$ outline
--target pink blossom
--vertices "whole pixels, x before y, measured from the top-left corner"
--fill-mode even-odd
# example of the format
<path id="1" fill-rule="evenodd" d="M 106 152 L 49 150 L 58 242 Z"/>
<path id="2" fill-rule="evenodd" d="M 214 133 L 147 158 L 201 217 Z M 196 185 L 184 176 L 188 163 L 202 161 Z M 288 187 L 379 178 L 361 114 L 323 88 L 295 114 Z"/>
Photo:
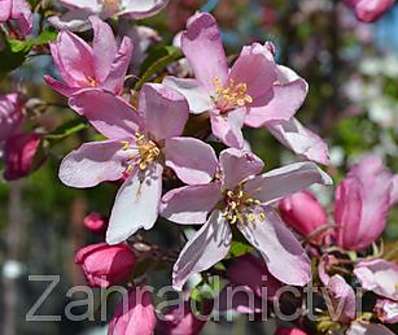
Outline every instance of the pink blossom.
<path id="1" fill-rule="evenodd" d="M 375 309 L 374 309 L 377 315 L 378 319 L 384 323 L 391 324 L 393 324 L 398 323 L 398 302 L 387 299 L 379 299 L 376 304 Z"/>
<path id="2" fill-rule="evenodd" d="M 306 237 L 321 227 L 327 225 L 327 214 L 325 210 L 313 194 L 308 191 L 302 191 L 291 195 L 283 199 L 279 202 L 279 211 L 284 222 Z M 314 242 L 321 242 L 322 236 L 318 237 Z"/>
<path id="3" fill-rule="evenodd" d="M 121 301 L 119 305 L 117 306 L 112 319 L 109 325 L 108 331 L 108 335 L 150 335 L 154 334 L 156 323 L 156 318 L 155 309 L 152 302 L 151 292 L 148 287 L 138 287 L 134 288 L 129 291 L 128 301 Z"/>
<path id="4" fill-rule="evenodd" d="M 98 213 L 92 212 L 84 218 L 83 222 L 86 228 L 88 229 L 94 233 L 101 233 L 105 231 L 107 227 L 108 221 L 105 217 Z"/>
<path id="5" fill-rule="evenodd" d="M 391 203 L 394 177 L 384 166 L 382 161 L 378 156 L 370 155 L 365 157 L 356 165 L 351 169 L 347 176 L 337 188 L 336 192 L 335 207 L 335 222 L 337 226 L 337 243 L 340 247 L 351 250 L 358 250 L 365 249 L 378 239 L 384 230 L 386 225 L 386 220 Z"/>
<path id="6" fill-rule="evenodd" d="M 318 137 L 301 126 L 293 117 L 304 101 L 308 91 L 308 84 L 290 69 L 276 64 L 273 53 L 273 47 L 269 42 L 264 45 L 256 43 L 245 47 L 231 69 L 228 69 L 227 59 L 223 48 L 220 31 L 214 18 L 210 14 L 203 13 L 194 15 L 188 22 L 187 30 L 183 34 L 181 39 L 182 49 L 194 72 L 196 79 L 183 79 L 172 77 L 166 77 L 164 81 L 165 85 L 175 88 L 185 95 L 189 103 L 191 112 L 197 114 L 209 111 L 212 130 L 213 134 L 227 145 L 242 149 L 244 142 L 241 129 L 245 124 L 251 127 L 267 127 L 282 142 L 300 155 L 322 163 L 327 163 L 327 149 L 323 142 Z"/>
<path id="7" fill-rule="evenodd" d="M 13 134 L 17 131 L 23 119 L 22 106 L 19 95 L 16 93 L 9 94 L 0 96 L 0 143 L 6 140 Z"/>
<path id="8" fill-rule="evenodd" d="M 279 327 L 276 332 L 275 335 L 309 335 L 309 333 L 305 332 L 305 331 L 298 328 L 287 328 Z"/>
<path id="9" fill-rule="evenodd" d="M 60 2 L 70 10 L 62 16 L 54 16 L 49 19 L 50 23 L 60 29 L 68 28 L 74 30 L 84 30 L 87 26 L 87 20 L 90 15 L 95 15 L 104 20 L 110 17 L 123 16 L 134 19 L 140 19 L 152 16 L 156 14 L 164 8 L 168 4 L 169 0 L 60 0 Z"/>
<path id="10" fill-rule="evenodd" d="M 395 0 L 347 0 L 343 1 L 350 7 L 353 8 L 358 19 L 359 20 L 365 22 L 373 22 L 378 19 L 394 5 Z"/>
<path id="11" fill-rule="evenodd" d="M 33 17 L 30 6 L 28 2 L 24 0 L 0 0 L 0 23 L 10 22 L 16 24 L 16 28 L 19 34 L 20 34 L 24 37 L 29 34 L 32 30 L 33 22 Z"/>
<path id="12" fill-rule="evenodd" d="M 398 292 L 397 288 L 398 278 L 398 264 L 381 259 L 376 259 L 369 261 L 362 261 L 354 268 L 354 273 L 365 290 L 371 291 L 380 296 L 396 301 L 398 301 Z"/>
<path id="13" fill-rule="evenodd" d="M 123 90 L 123 86 L 127 70 L 129 65 L 133 47 L 131 41 L 128 37 L 124 37 L 118 49 L 111 27 L 93 15 L 89 19 L 93 28 L 94 34 L 93 46 L 91 47 L 82 39 L 76 35 L 66 30 L 60 32 L 55 43 L 50 44 L 51 53 L 56 66 L 63 80 L 63 83 L 47 75 L 44 78 L 47 84 L 59 93 L 68 97 L 85 88 L 101 88 L 115 94 L 121 94 Z"/>
<path id="14" fill-rule="evenodd" d="M 15 180 L 23 177 L 27 175 L 38 166 L 40 162 L 35 161 L 36 155 L 40 147 L 41 139 L 42 139 L 40 135 L 35 133 L 30 133 L 28 134 L 17 134 L 10 137 L 7 140 L 4 147 L 4 155 L 5 167 L 4 178 L 7 180 Z"/>
<path id="15" fill-rule="evenodd" d="M 70 97 L 70 105 L 77 113 L 86 117 L 91 123 L 108 140 L 83 144 L 80 148 L 67 155 L 61 164 L 59 175 L 62 182 L 68 186 L 82 188 L 93 187 L 104 181 L 114 181 L 126 177 L 117 195 L 111 214 L 106 238 L 109 244 L 116 244 L 125 240 L 141 228 L 148 229 L 152 228 L 158 218 L 158 210 L 162 189 L 162 174 L 165 166 L 171 167 L 183 181 L 198 183 L 208 183 L 216 171 L 207 163 L 213 159 L 214 153 L 200 140 L 188 137 L 179 137 L 182 133 L 189 114 L 187 102 L 182 95 L 160 84 L 145 84 L 140 93 L 138 112 L 121 98 L 100 90 L 87 90 Z"/>
<path id="16" fill-rule="evenodd" d="M 311 162 L 296 163 L 259 175 L 263 168 L 263 162 L 254 154 L 231 148 L 221 152 L 219 163 L 215 157 L 206 161 L 207 165 L 214 173 L 208 184 L 195 184 L 191 181 L 188 185 L 171 191 L 163 196 L 161 210 L 162 215 L 172 221 L 182 224 L 204 224 L 182 250 L 173 270 L 173 284 L 176 289 L 180 289 L 191 275 L 205 270 L 222 260 L 229 252 L 232 239 L 230 224 L 234 224 L 251 245 L 257 248 L 266 261 L 269 272 L 280 281 L 293 285 L 305 285 L 310 279 L 310 266 L 308 258 L 300 244 L 292 233 L 283 223 L 274 209 L 268 205 L 287 195 L 298 191 L 314 183 L 331 184 L 331 178 Z M 293 271 L 296 276 L 290 276 Z"/>
<path id="17" fill-rule="evenodd" d="M 195 315 L 191 308 L 191 300 L 184 303 L 174 306 L 169 309 L 162 315 L 162 319 L 158 321 L 156 329 L 156 335 L 196 335 L 200 333 L 202 329 L 205 325 L 207 321 L 206 315 Z"/>
<path id="18" fill-rule="evenodd" d="M 83 272 L 90 285 L 94 287 L 101 287 L 106 288 L 112 285 L 122 283 L 129 279 L 136 262 L 135 256 L 128 246 L 123 244 L 110 246 L 105 243 L 100 243 L 98 244 L 93 244 L 80 249 L 76 254 L 75 259 L 75 263 L 81 266 Z"/>

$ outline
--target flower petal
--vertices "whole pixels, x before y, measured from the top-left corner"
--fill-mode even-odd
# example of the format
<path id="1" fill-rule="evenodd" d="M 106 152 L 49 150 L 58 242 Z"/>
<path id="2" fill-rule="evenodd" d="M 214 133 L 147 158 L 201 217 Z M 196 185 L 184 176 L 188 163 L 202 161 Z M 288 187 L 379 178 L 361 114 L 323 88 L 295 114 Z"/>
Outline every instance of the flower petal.
<path id="1" fill-rule="evenodd" d="M 60 94 L 64 96 L 69 97 L 74 94 L 81 90 L 81 87 L 71 87 L 55 79 L 48 75 L 44 75 L 44 80 L 48 86 L 49 86 L 54 90 Z"/>
<path id="2" fill-rule="evenodd" d="M 267 48 L 255 42 L 253 45 L 244 47 L 241 54 L 234 64 L 229 75 L 229 79 L 233 80 L 235 84 L 242 83 L 247 84 L 247 93 L 254 100 L 268 94 L 268 91 L 272 90 L 273 84 L 277 79 L 277 68 L 272 56 Z"/>
<path id="3" fill-rule="evenodd" d="M 244 188 L 250 195 L 264 203 L 268 204 L 288 195 L 304 189 L 315 183 L 330 185 L 333 183 L 332 179 L 314 163 L 310 162 L 301 162 L 299 163 L 295 163 L 284 166 L 250 179 L 245 183 Z"/>
<path id="4" fill-rule="evenodd" d="M 356 318 L 356 298 L 355 293 L 352 287 L 347 283 L 343 277 L 337 274 L 330 278 L 327 285 L 327 289 L 330 294 L 330 301 L 326 300 L 326 304 L 328 305 L 329 314 L 335 313 L 335 315 L 331 315 L 332 319 L 335 319 L 343 323 L 349 323 Z"/>
<path id="5" fill-rule="evenodd" d="M 121 15 L 127 15 L 132 18 L 136 19 L 140 19 L 152 16 L 156 14 L 168 5 L 169 0 L 138 0 L 140 1 L 134 0 L 122 0 L 122 7 L 125 9 L 118 14 Z"/>
<path id="6" fill-rule="evenodd" d="M 381 259 L 374 260 L 361 262 L 354 268 L 354 273 L 365 290 L 371 291 L 378 295 L 397 301 L 398 301 L 398 292 L 397 288 L 398 278 L 398 264 Z"/>
<path id="7" fill-rule="evenodd" d="M 184 284 L 192 275 L 208 269 L 221 260 L 228 254 L 232 238 L 232 233 L 229 225 L 225 220 L 222 214 L 219 210 L 215 210 L 211 215 L 208 220 L 195 235 L 191 240 L 189 240 L 181 252 L 173 268 L 173 288 L 177 290 L 181 290 Z"/>
<path id="8" fill-rule="evenodd" d="M 225 145 L 237 148 L 242 148 L 244 144 L 244 140 L 242 132 L 242 128 L 244 123 L 245 113 L 246 115 L 245 109 L 241 108 L 227 113 L 223 115 L 216 113 L 210 113 L 210 118 L 212 131 L 214 136 L 220 139 Z"/>
<path id="9" fill-rule="evenodd" d="M 221 169 L 223 173 L 223 184 L 226 189 L 232 189 L 245 179 L 250 176 L 259 174 L 263 170 L 264 164 L 262 160 L 254 154 L 252 152 L 239 150 L 234 148 L 223 150 L 220 154 L 220 161 Z"/>
<path id="10" fill-rule="evenodd" d="M 208 215 L 211 211 L 222 198 L 222 195 L 219 183 L 211 183 L 205 185 L 187 186 L 171 190 L 163 196 L 160 208 L 161 215 L 171 221 L 181 224 L 201 224 L 206 222 Z"/>
<path id="11" fill-rule="evenodd" d="M 289 229 L 284 224 L 274 209 L 266 206 L 262 207 L 257 206 L 248 210 L 246 214 L 254 219 L 237 225 L 238 228 L 249 242 L 261 253 L 267 265 L 269 272 L 277 279 L 289 285 L 305 286 L 311 279 L 311 268 L 310 261 L 300 243 Z M 261 217 L 261 213 L 265 214 L 265 218 Z"/>
<path id="12" fill-rule="evenodd" d="M 111 65 L 110 72 L 101 86 L 105 89 L 116 94 L 122 94 L 125 79 L 130 63 L 133 51 L 133 44 L 130 38 L 124 37 L 113 61 Z"/>
<path id="13" fill-rule="evenodd" d="M 106 236 L 107 243 L 112 245 L 117 244 L 128 239 L 132 235 L 136 233 L 139 229 L 143 228 L 147 230 L 151 229 L 157 220 L 162 189 L 162 175 L 163 169 L 160 164 L 156 163 L 144 172 L 137 171 L 132 174 L 124 183 L 121 187 L 116 197 L 112 211 Z"/>
<path id="14" fill-rule="evenodd" d="M 288 121 L 270 122 L 265 125 L 277 140 L 297 154 L 305 158 L 325 165 L 329 165 L 329 154 L 327 145 L 318 135 L 306 128 L 296 119 L 293 118 Z"/>
<path id="15" fill-rule="evenodd" d="M 212 109 L 214 105 L 208 92 L 197 80 L 193 79 L 185 79 L 168 76 L 164 78 L 162 83 L 166 86 L 174 89 L 179 92 L 187 99 L 191 113 L 195 114 L 199 114 Z"/>
<path id="16" fill-rule="evenodd" d="M 55 44 L 51 44 L 51 49 L 54 60 L 63 79 L 71 86 L 90 86 L 90 80 L 96 79 L 95 78 L 92 49 L 85 41 L 76 35 L 66 30 L 60 32 Z"/>
<path id="17" fill-rule="evenodd" d="M 173 169 L 180 180 L 189 185 L 206 184 L 213 180 L 218 166 L 218 161 L 213 148 L 209 145 L 196 138 L 186 137 L 174 137 L 166 140 L 164 151 L 167 166 Z"/>
<path id="18" fill-rule="evenodd" d="M 108 92 L 103 91 L 99 89 L 89 89 L 81 91 L 69 98 L 69 105 L 80 115 L 85 116 L 96 129 L 105 136 L 111 139 L 121 139 L 132 138 L 138 129 L 141 122 L 137 113 L 135 113 L 131 105 L 130 105 L 121 98 L 114 95 Z"/>
<path id="19" fill-rule="evenodd" d="M 62 161 L 59 172 L 59 177 L 64 184 L 71 187 L 82 188 L 91 187 L 95 186 L 104 181 L 114 181 L 121 178 L 126 168 L 125 164 L 125 158 L 121 150 L 123 145 L 118 141 L 102 141 L 98 142 L 85 143 L 76 150 L 68 154 Z"/>
<path id="20" fill-rule="evenodd" d="M 111 27 L 96 16 L 90 16 L 89 20 L 93 28 L 94 33 L 93 46 L 93 56 L 94 68 L 96 76 L 96 80 L 100 82 L 104 81 L 108 75 L 117 50 L 116 40 L 115 39 Z"/>
<path id="21" fill-rule="evenodd" d="M 143 119 L 145 124 L 145 130 L 158 140 L 166 139 L 174 136 L 178 136 L 182 134 L 184 128 L 189 115 L 189 107 L 187 102 L 181 94 L 161 84 L 145 84 L 140 92 L 138 113 L 139 112 Z"/>
<path id="22" fill-rule="evenodd" d="M 185 55 L 193 69 L 196 79 L 200 81 L 207 89 L 210 93 L 214 91 L 214 81 L 217 77 L 224 84 L 227 78 L 228 68 L 227 61 L 221 38 L 221 34 L 214 17 L 207 13 L 201 13 L 193 16 L 188 23 L 187 29 L 182 36 L 182 49 Z"/>

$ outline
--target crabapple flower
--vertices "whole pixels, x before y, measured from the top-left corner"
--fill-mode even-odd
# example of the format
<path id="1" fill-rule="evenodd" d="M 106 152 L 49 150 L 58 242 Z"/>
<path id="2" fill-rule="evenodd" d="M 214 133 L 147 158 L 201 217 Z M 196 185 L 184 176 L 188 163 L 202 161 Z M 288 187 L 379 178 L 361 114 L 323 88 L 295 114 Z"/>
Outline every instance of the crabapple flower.
<path id="1" fill-rule="evenodd" d="M 94 233 L 101 233 L 105 231 L 107 227 L 108 221 L 107 223 L 108 220 L 100 214 L 98 213 L 92 212 L 84 218 L 83 223 L 86 228 Z"/>
<path id="2" fill-rule="evenodd" d="M 108 335 L 150 335 L 154 334 L 156 323 L 156 319 L 155 308 L 152 302 L 152 298 L 150 289 L 144 286 L 145 287 L 137 287 L 130 290 L 129 293 L 127 302 L 121 301 L 119 305 L 116 308 L 108 329 Z"/>
<path id="3" fill-rule="evenodd" d="M 317 229 L 327 224 L 327 215 L 326 211 L 312 193 L 308 191 L 302 191 L 291 195 L 283 199 L 279 203 L 279 210 L 282 218 L 285 223 L 293 228 L 302 235 L 307 237 Z"/>
<path id="4" fill-rule="evenodd" d="M 398 264 L 381 259 L 376 259 L 369 261 L 362 261 L 354 268 L 354 273 L 365 290 L 371 291 L 378 295 L 398 302 L 398 290 L 397 286 L 398 280 Z"/>
<path id="5" fill-rule="evenodd" d="M 381 159 L 373 154 L 365 157 L 356 165 L 351 169 L 347 176 L 337 188 L 335 199 L 335 210 L 334 214 L 337 227 L 337 244 L 344 249 L 353 250 L 358 250 L 365 249 L 378 239 L 384 230 L 386 225 L 386 220 L 391 203 L 393 189 L 394 176 L 385 168 Z"/>
<path id="6" fill-rule="evenodd" d="M 173 286 L 179 290 L 191 275 L 206 270 L 228 255 L 232 239 L 231 225 L 235 225 L 243 235 L 263 256 L 269 271 L 278 280 L 291 285 L 305 285 L 310 279 L 310 263 L 303 249 L 293 234 L 283 223 L 275 210 L 269 205 L 283 197 L 316 183 L 330 184 L 332 182 L 329 176 L 311 162 L 304 162 L 293 164 L 259 175 L 263 168 L 263 162 L 252 153 L 230 148 L 221 152 L 219 163 L 215 157 L 206 162 L 215 172 L 208 184 L 195 185 L 193 184 L 170 191 L 162 198 L 161 214 L 167 219 L 182 224 L 204 224 L 182 250 L 173 270 Z"/>
<path id="7" fill-rule="evenodd" d="M 83 30 L 87 28 L 87 20 L 90 15 L 95 15 L 104 20 L 110 17 L 125 16 L 135 19 L 140 19 L 152 16 L 156 14 L 164 8 L 168 4 L 169 0 L 87 0 L 61 0 L 59 1 L 70 10 L 62 16 L 54 16 L 49 19 L 50 23 L 59 29 L 68 28 L 72 30 Z"/>
<path id="8" fill-rule="evenodd" d="M 48 85 L 60 94 L 68 97 L 85 88 L 100 88 L 118 95 L 122 93 L 125 76 L 129 65 L 133 47 L 131 41 L 128 37 L 124 37 L 118 49 L 111 27 L 93 15 L 89 19 L 93 28 L 94 34 L 93 44 L 91 48 L 83 39 L 66 30 L 60 32 L 55 43 L 50 44 L 51 53 L 56 66 L 63 80 L 63 83 L 47 75 L 44 78 Z"/>
<path id="9" fill-rule="evenodd" d="M 5 141 L 12 135 L 17 131 L 23 119 L 22 108 L 19 95 L 16 93 L 13 93 L 0 96 L 0 143 Z"/>
<path id="10" fill-rule="evenodd" d="M 345 0 L 346 5 L 354 9 L 357 18 L 361 21 L 370 23 L 375 21 L 378 19 L 394 5 L 395 0 Z"/>
<path id="11" fill-rule="evenodd" d="M 9 181 L 18 179 L 26 176 L 42 162 L 35 162 L 35 159 L 41 144 L 42 137 L 38 134 L 34 133 L 29 133 L 27 134 L 17 134 L 9 137 L 5 143 L 4 150 L 4 157 L 5 165 L 4 178 Z"/>
<path id="12" fill-rule="evenodd" d="M 138 111 L 122 99 L 102 90 L 86 90 L 71 97 L 69 102 L 71 107 L 79 114 L 85 116 L 91 123 L 107 140 L 83 144 L 80 148 L 67 155 L 61 163 L 59 175 L 62 182 L 68 186 L 82 188 L 93 187 L 104 181 L 113 181 L 125 179 L 117 194 L 110 218 L 106 238 L 108 244 L 116 244 L 125 240 L 141 228 L 148 229 L 152 228 L 158 218 L 158 210 L 162 189 L 162 174 L 165 166 L 171 167 L 182 180 L 187 182 L 202 183 L 209 182 L 214 171 L 208 166 L 207 161 L 212 159 L 213 154 L 202 141 L 193 138 L 181 137 L 189 112 L 187 103 L 182 95 L 160 84 L 145 84 L 140 92 Z"/>
<path id="13" fill-rule="evenodd" d="M 379 299 L 376 304 L 374 311 L 376 312 L 378 319 L 384 323 L 391 324 L 393 324 L 398 323 L 398 302 L 387 299 Z"/>
<path id="14" fill-rule="evenodd" d="M 29 34 L 32 30 L 33 24 L 33 17 L 32 12 L 30 6 L 28 2 L 24 0 L 0 0 L 0 24 L 8 21 L 15 22 L 17 31 L 20 34 L 24 37 Z"/>
<path id="15" fill-rule="evenodd" d="M 296 121 L 292 118 L 304 101 L 308 91 L 308 86 L 306 82 L 291 70 L 275 63 L 273 53 L 273 47 L 269 42 L 264 45 L 256 43 L 245 47 L 231 69 L 228 69 L 227 59 L 222 45 L 221 34 L 214 17 L 206 13 L 201 13 L 194 16 L 188 21 L 187 30 L 182 34 L 181 41 L 182 50 L 191 66 L 196 79 L 182 79 L 168 76 L 164 80 L 164 84 L 178 90 L 185 95 L 189 103 L 191 112 L 195 114 L 209 112 L 211 125 L 213 134 L 225 144 L 232 147 L 242 148 L 244 144 L 241 128 L 245 125 L 257 128 L 269 125 L 275 135 L 280 141 L 307 158 L 325 162 L 323 142 L 303 129 L 293 129 Z M 301 144 L 292 144 L 294 135 L 285 135 L 289 131 L 297 134 L 296 137 L 301 139 Z M 310 141 L 313 145 L 321 143 L 322 148 L 314 148 L 308 145 Z M 287 122 L 286 129 L 279 122 Z"/>
<path id="16" fill-rule="evenodd" d="M 106 288 L 112 285 L 121 283 L 129 279 L 134 266 L 136 262 L 136 259 L 134 254 L 127 245 L 123 244 L 112 246 L 110 246 L 105 243 L 100 243 L 87 246 L 79 250 L 76 254 L 75 259 L 75 263 L 81 266 L 83 272 L 90 285 L 89 286 Z"/>

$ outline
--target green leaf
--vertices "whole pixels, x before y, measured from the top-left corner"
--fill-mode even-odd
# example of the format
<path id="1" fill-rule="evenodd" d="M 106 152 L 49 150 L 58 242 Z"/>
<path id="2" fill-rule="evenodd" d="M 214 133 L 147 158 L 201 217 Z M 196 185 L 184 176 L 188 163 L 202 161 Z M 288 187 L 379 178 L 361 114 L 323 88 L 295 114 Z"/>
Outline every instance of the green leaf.
<path id="1" fill-rule="evenodd" d="M 42 32 L 38 36 L 30 39 L 24 40 L 18 40 L 12 39 L 8 40 L 8 42 L 10 46 L 12 52 L 19 52 L 23 51 L 27 53 L 28 52 L 34 47 L 39 46 L 41 46 L 49 43 L 55 40 L 57 36 L 57 32 L 52 30 L 46 30 Z"/>
<path id="2" fill-rule="evenodd" d="M 141 67 L 140 76 L 141 79 L 137 82 L 134 88 L 135 90 L 139 90 L 143 85 L 158 73 L 162 71 L 170 64 L 178 60 L 183 57 L 183 55 L 180 49 L 172 46 L 157 46 L 150 51 L 148 56 L 144 62 Z"/>

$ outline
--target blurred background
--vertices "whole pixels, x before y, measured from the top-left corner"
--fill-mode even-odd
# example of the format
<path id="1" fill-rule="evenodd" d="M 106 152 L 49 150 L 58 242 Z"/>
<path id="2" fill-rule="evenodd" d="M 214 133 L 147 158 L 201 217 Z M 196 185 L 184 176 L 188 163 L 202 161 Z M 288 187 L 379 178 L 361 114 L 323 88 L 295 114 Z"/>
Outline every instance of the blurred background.
<path id="1" fill-rule="evenodd" d="M 170 44 L 175 34 L 184 29 L 186 20 L 197 10 L 210 11 L 215 15 L 223 32 L 223 38 L 229 54 L 237 54 L 243 45 L 256 41 L 271 41 L 276 45 L 278 63 L 289 66 L 306 79 L 310 86 L 309 96 L 297 116 L 303 123 L 326 139 L 330 147 L 332 164 L 327 170 L 337 181 L 343 177 L 349 165 L 356 161 L 360 155 L 369 152 L 381 154 L 392 171 L 398 173 L 398 5 L 373 24 L 359 23 L 352 12 L 341 1 L 321 0 L 213 0 L 172 0 L 166 10 L 154 17 L 136 23 L 154 29 L 146 43 L 158 42 Z M 48 285 L 44 282 L 28 281 L 28 275 L 60 275 L 60 282 L 37 313 L 44 315 L 62 315 L 69 300 L 83 297 L 65 297 L 69 287 L 85 283 L 79 268 L 73 263 L 74 253 L 79 247 L 102 240 L 84 229 L 82 220 L 91 210 L 108 216 L 117 185 L 107 184 L 88 190 L 77 190 L 65 187 L 56 177 L 60 159 L 80 143 L 94 136 L 88 129 L 51 146 L 45 165 L 28 177 L 11 183 L 0 181 L 0 334 L 15 335 L 107 334 L 101 322 L 71 322 L 64 319 L 60 322 L 25 322 L 25 314 Z M 22 67 L 0 79 L 0 92 L 5 93 L 17 88 L 22 89 L 29 98 L 36 98 L 51 102 L 52 106 L 45 113 L 30 115 L 34 123 L 45 129 L 54 129 L 75 115 L 66 107 L 66 100 L 44 85 L 42 78 L 44 73 L 56 73 L 49 55 L 39 55 L 28 59 Z M 294 160 L 294 156 L 276 141 L 264 130 L 251 130 L 246 133 L 254 151 L 263 158 L 269 168 Z M 203 334 L 267 334 L 272 325 L 257 323 L 248 324 L 243 316 L 234 323 L 208 324 Z M 387 248 L 394 248 L 394 243 L 398 238 L 398 211 L 391 211 L 385 238 Z M 170 223 L 158 224 L 151 236 L 166 246 L 172 242 L 175 233 Z M 323 202 L 330 206 L 333 189 L 319 194 Z M 166 271 L 153 280 L 166 285 L 170 274 Z"/>

